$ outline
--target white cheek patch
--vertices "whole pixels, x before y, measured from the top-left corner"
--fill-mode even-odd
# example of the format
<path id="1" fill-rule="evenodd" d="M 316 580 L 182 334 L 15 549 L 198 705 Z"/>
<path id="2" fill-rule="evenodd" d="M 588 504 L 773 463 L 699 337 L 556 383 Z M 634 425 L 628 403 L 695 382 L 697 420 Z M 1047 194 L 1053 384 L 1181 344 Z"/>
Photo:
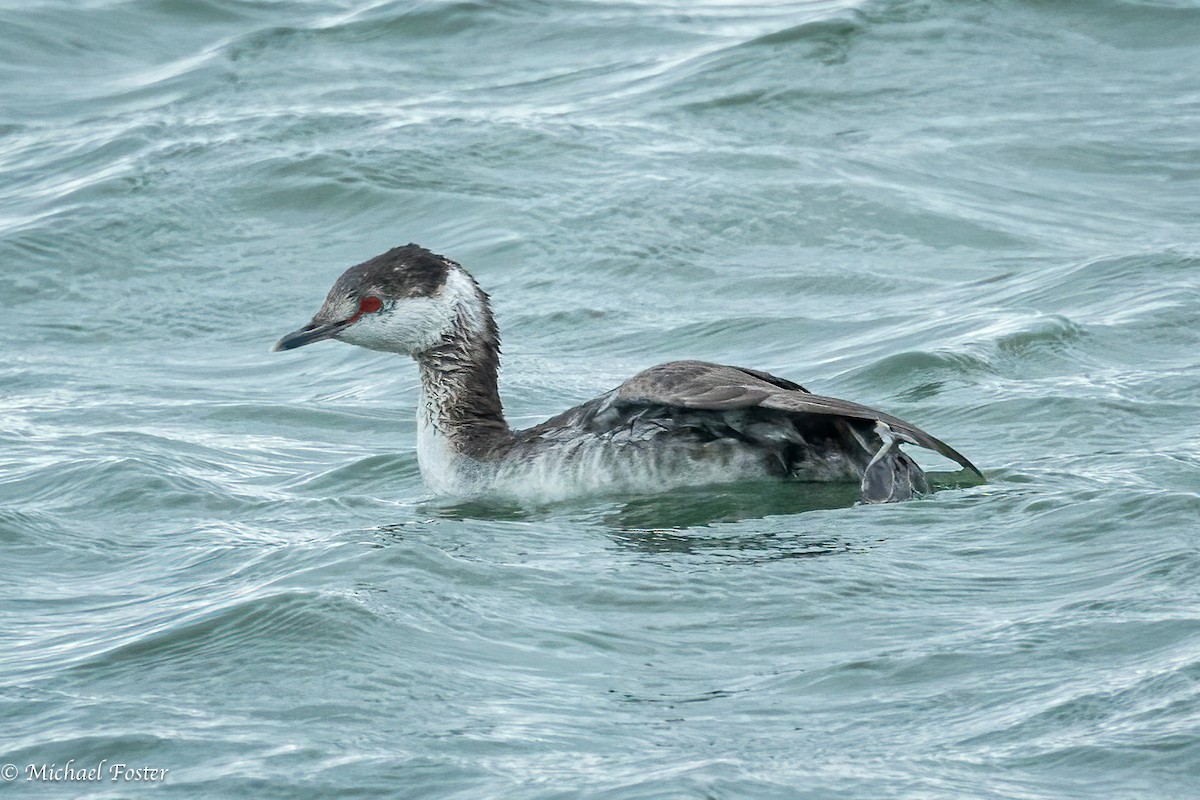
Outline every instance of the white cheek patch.
<path id="1" fill-rule="evenodd" d="M 482 324 L 482 312 L 477 290 L 473 282 L 461 270 L 450 270 L 442 289 L 434 296 L 398 299 L 386 306 L 382 312 L 365 315 L 347 328 L 337 337 L 345 342 L 374 350 L 414 354 L 421 352 L 435 345 L 456 326 L 461 315 L 472 328 L 478 329 Z"/>
<path id="2" fill-rule="evenodd" d="M 472 331 L 481 332 L 484 326 L 484 303 L 481 299 L 479 287 L 462 269 L 454 269 L 449 272 L 443 287 L 442 293 L 462 315 L 467 325 Z"/>

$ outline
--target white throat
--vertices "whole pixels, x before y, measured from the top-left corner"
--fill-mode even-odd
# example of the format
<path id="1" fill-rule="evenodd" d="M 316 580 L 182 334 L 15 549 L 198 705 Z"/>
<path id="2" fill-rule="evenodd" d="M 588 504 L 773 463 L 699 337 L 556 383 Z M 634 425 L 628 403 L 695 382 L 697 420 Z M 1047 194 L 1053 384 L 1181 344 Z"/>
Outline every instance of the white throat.
<path id="1" fill-rule="evenodd" d="M 456 447 L 454 430 L 448 425 L 443 411 L 446 403 L 452 400 L 438 387 L 430 387 L 423 381 L 419 396 L 417 411 L 417 455 L 419 467 L 424 481 L 431 490 L 440 494 L 471 494 L 475 484 L 475 476 L 478 472 L 477 463 L 464 454 Z"/>
<path id="2" fill-rule="evenodd" d="M 489 392 L 495 393 L 495 363 L 486 360 L 495 358 L 495 350 L 489 351 L 494 334 L 485 300 L 476 284 L 465 272 L 455 269 L 448 274 L 442 290 L 437 297 L 446 321 L 439 338 L 414 356 L 420 364 L 421 384 L 417 410 L 417 453 L 419 466 L 426 484 L 435 492 L 463 495 L 477 493 L 488 472 L 471 452 L 471 444 L 479 440 L 478 421 L 473 415 L 475 399 Z M 486 381 L 490 373 L 490 386 Z"/>

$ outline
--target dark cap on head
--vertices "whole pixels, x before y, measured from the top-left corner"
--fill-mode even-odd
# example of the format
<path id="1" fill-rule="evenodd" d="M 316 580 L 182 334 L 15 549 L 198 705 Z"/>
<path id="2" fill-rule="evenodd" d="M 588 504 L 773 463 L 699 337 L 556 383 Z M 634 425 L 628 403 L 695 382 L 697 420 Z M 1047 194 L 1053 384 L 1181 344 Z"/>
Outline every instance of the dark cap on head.
<path id="1" fill-rule="evenodd" d="M 354 296 L 366 291 L 375 292 L 388 299 L 397 298 L 430 296 L 437 293 L 445 281 L 448 271 L 456 264 L 445 257 L 434 253 L 413 243 L 397 247 L 348 269 L 337 279 L 329 294 L 330 298 L 337 296 Z"/>

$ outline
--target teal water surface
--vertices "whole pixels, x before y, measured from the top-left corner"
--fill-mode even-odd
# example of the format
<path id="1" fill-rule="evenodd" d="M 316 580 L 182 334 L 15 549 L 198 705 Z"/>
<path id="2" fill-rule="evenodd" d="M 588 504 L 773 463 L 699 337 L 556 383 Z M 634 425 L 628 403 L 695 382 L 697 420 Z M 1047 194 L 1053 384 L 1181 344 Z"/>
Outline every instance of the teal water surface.
<path id="1" fill-rule="evenodd" d="M 1200 3 L 1138 0 L 953 2 L 949 0 L 384 2 L 363 0 L 0 0 L 0 751 L 3 796 L 241 798 L 1200 798 L 1200 555 Z M 463 262 L 492 295 L 505 343 L 502 389 L 512 424 L 531 425 L 660 361 L 689 357 L 757 367 L 912 420 L 970 456 L 991 481 L 891 507 L 853 506 L 853 489 L 746 485 L 525 507 L 438 499 L 423 489 L 414 453 L 416 372 L 410 360 L 330 343 L 270 354 L 275 339 L 305 322 L 342 268 L 411 240 Z M 29 771 L 69 762 L 168 769 L 156 780 L 51 781 Z"/>

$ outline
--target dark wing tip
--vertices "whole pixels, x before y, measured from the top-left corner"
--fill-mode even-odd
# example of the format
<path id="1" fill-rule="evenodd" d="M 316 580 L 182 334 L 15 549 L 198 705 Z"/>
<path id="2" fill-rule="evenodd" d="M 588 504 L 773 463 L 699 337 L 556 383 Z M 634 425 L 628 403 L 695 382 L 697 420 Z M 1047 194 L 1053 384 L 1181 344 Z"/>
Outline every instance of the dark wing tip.
<path id="1" fill-rule="evenodd" d="M 956 462 L 972 472 L 982 480 L 986 482 L 986 478 L 980 469 L 975 466 L 972 462 L 956 450 L 935 437 L 925 434 L 925 437 L 935 446 L 931 448 L 940 454 Z"/>

